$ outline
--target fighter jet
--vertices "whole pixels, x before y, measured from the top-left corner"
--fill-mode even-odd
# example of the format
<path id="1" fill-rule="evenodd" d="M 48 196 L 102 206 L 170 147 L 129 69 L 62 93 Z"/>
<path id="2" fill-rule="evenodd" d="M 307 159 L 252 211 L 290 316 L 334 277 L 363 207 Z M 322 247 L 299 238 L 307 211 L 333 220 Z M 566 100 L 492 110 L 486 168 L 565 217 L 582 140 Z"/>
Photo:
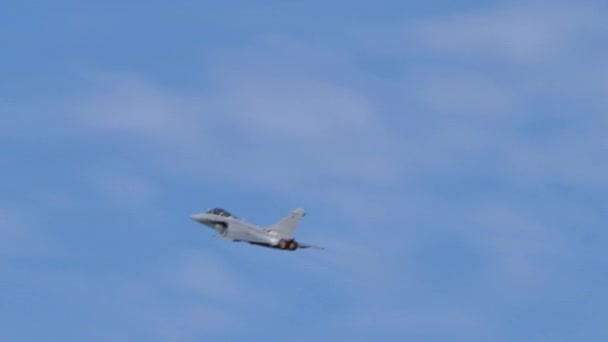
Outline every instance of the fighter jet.
<path id="1" fill-rule="evenodd" d="M 209 227 L 215 230 L 219 237 L 236 242 L 245 242 L 254 245 L 289 251 L 294 251 L 300 248 L 309 248 L 324 249 L 320 247 L 298 242 L 293 237 L 293 233 L 301 217 L 305 216 L 305 211 L 300 208 L 292 210 L 289 214 L 274 224 L 266 227 L 255 225 L 233 215 L 224 209 L 218 208 L 214 208 L 203 213 L 199 213 L 191 215 L 192 219 Z"/>

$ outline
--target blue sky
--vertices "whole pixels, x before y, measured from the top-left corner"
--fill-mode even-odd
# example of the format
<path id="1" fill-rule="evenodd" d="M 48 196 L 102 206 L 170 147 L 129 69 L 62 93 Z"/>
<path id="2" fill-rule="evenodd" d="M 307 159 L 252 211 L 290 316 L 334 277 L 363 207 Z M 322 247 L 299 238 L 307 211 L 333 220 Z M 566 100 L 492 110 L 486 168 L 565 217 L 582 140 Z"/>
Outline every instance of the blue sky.
<path id="1" fill-rule="evenodd" d="M 394 341 L 605 341 L 608 337 L 607 253 L 608 191 L 608 55 L 606 5 L 600 1 L 566 2 L 544 1 L 320 2 L 292 5 L 276 1 L 176 2 L 9 2 L 0 6 L 0 186 L 0 341 L 160 341 L 309 340 Z M 219 240 L 188 216 L 212 207 L 223 207 L 257 224 L 271 224 L 296 206 L 308 211 L 296 232 L 298 239 L 327 247 L 323 252 L 309 250 L 287 253 Z"/>

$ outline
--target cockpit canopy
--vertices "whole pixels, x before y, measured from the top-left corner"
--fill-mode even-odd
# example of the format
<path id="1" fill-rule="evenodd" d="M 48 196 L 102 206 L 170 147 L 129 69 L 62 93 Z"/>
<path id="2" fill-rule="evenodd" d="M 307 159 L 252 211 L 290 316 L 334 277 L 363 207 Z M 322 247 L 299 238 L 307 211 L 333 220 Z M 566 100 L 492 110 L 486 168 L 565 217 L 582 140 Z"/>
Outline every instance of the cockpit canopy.
<path id="1" fill-rule="evenodd" d="M 223 209 L 219 208 L 214 208 L 209 210 L 205 213 L 217 215 L 225 217 L 231 217 L 235 218 L 237 217 L 233 215 L 227 211 Z"/>

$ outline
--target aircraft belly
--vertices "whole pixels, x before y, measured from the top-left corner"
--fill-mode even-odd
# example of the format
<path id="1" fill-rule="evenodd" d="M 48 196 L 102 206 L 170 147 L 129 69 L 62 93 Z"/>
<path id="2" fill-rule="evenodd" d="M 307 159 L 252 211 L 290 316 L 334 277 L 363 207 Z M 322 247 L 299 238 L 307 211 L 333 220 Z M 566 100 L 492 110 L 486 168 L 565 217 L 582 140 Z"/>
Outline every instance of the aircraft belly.
<path id="1" fill-rule="evenodd" d="M 271 243 L 271 238 L 260 232 L 250 229 L 243 229 L 239 227 L 230 227 L 227 232 L 226 237 L 232 240 L 244 241 L 248 242 L 267 243 Z"/>

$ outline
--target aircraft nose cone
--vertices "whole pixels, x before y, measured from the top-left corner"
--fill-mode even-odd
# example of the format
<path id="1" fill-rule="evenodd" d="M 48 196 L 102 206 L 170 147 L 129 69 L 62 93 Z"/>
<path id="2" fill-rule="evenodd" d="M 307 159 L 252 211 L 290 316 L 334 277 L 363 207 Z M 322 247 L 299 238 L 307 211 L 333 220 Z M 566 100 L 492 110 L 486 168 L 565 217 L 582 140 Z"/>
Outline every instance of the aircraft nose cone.
<path id="1" fill-rule="evenodd" d="M 190 218 L 196 221 L 199 221 L 201 216 L 201 214 L 193 214 L 189 217 L 192 217 Z"/>

